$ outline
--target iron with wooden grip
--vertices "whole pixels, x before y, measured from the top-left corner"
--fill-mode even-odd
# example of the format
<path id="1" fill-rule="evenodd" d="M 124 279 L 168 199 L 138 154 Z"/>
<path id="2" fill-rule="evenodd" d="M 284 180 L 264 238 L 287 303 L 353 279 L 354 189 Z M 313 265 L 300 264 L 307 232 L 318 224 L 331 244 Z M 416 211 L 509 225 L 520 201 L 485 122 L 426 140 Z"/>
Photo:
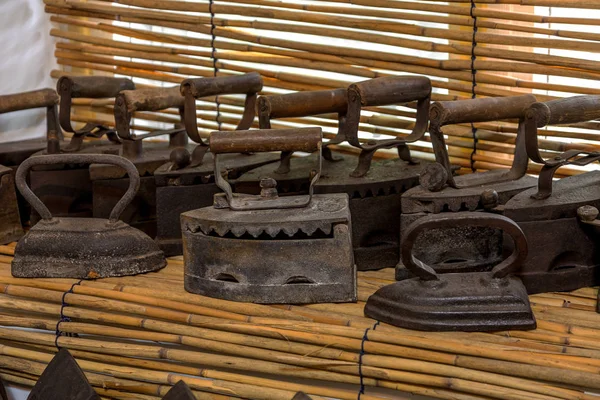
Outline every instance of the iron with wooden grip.
<path id="1" fill-rule="evenodd" d="M 321 153 L 322 145 L 322 129 L 317 127 L 310 128 L 276 129 L 262 129 L 250 131 L 239 131 L 211 132 L 210 137 L 210 148 L 214 156 L 214 171 L 216 184 L 225 192 L 214 196 L 215 208 L 229 208 L 233 210 L 255 210 L 281 208 L 297 208 L 306 207 L 312 199 L 315 184 L 320 177 L 322 161 Z M 310 179 L 309 194 L 305 196 L 294 196 L 278 198 L 275 180 L 270 178 L 261 180 L 261 195 L 257 196 L 237 193 L 233 193 L 231 186 L 223 176 L 224 167 L 220 163 L 219 154 L 247 152 L 269 152 L 272 151 L 296 151 L 311 152 L 318 151 L 317 164 L 317 169 L 310 172 Z"/>
<path id="2" fill-rule="evenodd" d="M 359 164 L 350 176 L 361 177 L 367 174 L 373 155 L 379 149 L 396 147 L 400 158 L 411 163 L 416 163 L 411 156 L 407 144 L 421 139 L 427 130 L 428 122 L 428 116 L 431 94 L 431 83 L 428 78 L 421 76 L 391 76 L 378 78 L 350 85 L 347 92 L 348 106 L 346 117 L 346 123 L 343 135 L 350 144 L 362 150 L 359 157 Z M 381 140 L 372 140 L 365 144 L 360 142 L 358 136 L 361 111 L 362 107 L 389 105 L 411 102 L 417 101 L 417 111 L 415 124 L 411 133 L 407 137 Z"/>
<path id="3" fill-rule="evenodd" d="M 538 129 L 549 125 L 581 123 L 600 118 L 600 96 L 588 96 L 575 96 L 567 98 L 532 104 L 527 111 L 525 121 L 526 152 L 529 158 L 536 163 L 543 164 L 538 181 L 538 192 L 531 197 L 538 199 L 546 199 L 552 195 L 552 183 L 555 172 L 561 167 L 567 165 L 573 165 L 584 166 L 596 161 L 600 161 L 600 152 L 594 151 L 586 151 L 575 149 L 566 151 L 550 159 L 544 159 L 541 154 L 538 143 Z"/>
<path id="4" fill-rule="evenodd" d="M 246 96 L 243 115 L 235 130 L 246 130 L 250 128 L 254 120 L 257 95 L 263 88 L 263 81 L 261 75 L 255 72 L 245 74 L 225 77 L 202 78 L 186 79 L 181 84 L 179 90 L 184 99 L 185 117 L 184 122 L 188 136 L 195 142 L 203 146 L 206 145 L 200 136 L 197 125 L 196 112 L 196 100 L 205 97 L 232 94 L 245 94 Z"/>

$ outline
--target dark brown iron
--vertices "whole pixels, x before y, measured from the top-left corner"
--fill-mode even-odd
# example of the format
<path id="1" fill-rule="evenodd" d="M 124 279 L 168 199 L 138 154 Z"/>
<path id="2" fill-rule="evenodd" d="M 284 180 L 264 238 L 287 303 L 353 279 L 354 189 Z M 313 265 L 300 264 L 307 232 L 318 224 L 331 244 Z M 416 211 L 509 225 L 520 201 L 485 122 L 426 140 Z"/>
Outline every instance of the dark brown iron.
<path id="1" fill-rule="evenodd" d="M 43 219 L 32 227 L 17 244 L 12 265 L 12 273 L 14 277 L 76 278 L 89 279 L 113 276 L 130 275 L 157 270 L 167 265 L 163 254 L 153 240 L 142 232 L 118 220 L 119 216 L 135 196 L 140 180 L 135 167 L 130 161 L 115 155 L 81 154 L 61 154 L 31 157 L 19 166 L 16 176 L 16 185 L 23 196 Z M 26 180 L 29 170 L 36 165 L 48 165 L 58 163 L 104 163 L 118 166 L 127 172 L 130 184 L 128 190 L 111 212 L 109 219 L 54 217 L 48 209 L 29 187 Z"/>
<path id="2" fill-rule="evenodd" d="M 211 205 L 215 194 L 221 190 L 214 184 L 213 157 L 208 145 L 200 136 L 197 125 L 196 110 L 196 100 L 208 96 L 237 93 L 245 94 L 246 98 L 243 116 L 236 129 L 237 131 L 250 129 L 253 121 L 257 92 L 262 89 L 262 79 L 258 73 L 251 73 L 238 76 L 211 78 L 185 79 L 181 85 L 181 92 L 184 97 L 186 130 L 191 140 L 197 144 L 191 155 L 185 148 L 173 149 L 169 163 L 164 164 L 155 171 L 157 219 L 157 232 L 156 239 L 167 256 L 182 254 L 183 251 L 179 218 L 183 212 Z M 239 153 L 220 156 L 226 167 L 228 178 L 233 179 L 253 168 L 275 161 L 278 157 L 274 154 L 261 154 Z"/>
<path id="3" fill-rule="evenodd" d="M 224 299 L 260 303 L 303 303 L 356 301 L 356 271 L 351 250 L 350 219 L 347 194 L 313 195 L 313 189 L 321 174 L 321 128 L 305 128 L 303 129 L 267 130 L 211 133 L 210 143 L 213 154 L 216 183 L 224 192 L 215 195 L 214 206 L 186 212 L 181 215 L 184 250 L 185 286 L 187 291 Z M 230 185 L 222 175 L 221 154 L 233 151 L 269 151 L 282 148 L 293 150 L 318 151 L 317 168 L 309 173 L 310 185 L 307 195 L 278 197 L 275 180 L 269 178 L 261 180 L 261 195 L 234 193 Z M 247 139 L 252 136 L 251 144 Z"/>
<path id="4" fill-rule="evenodd" d="M 84 373 L 67 349 L 60 349 L 50 362 L 44 371 L 28 396 L 27 400 L 100 400 L 100 396 L 96 394 L 93 388 L 89 383 Z"/>
<path id="5" fill-rule="evenodd" d="M 600 285 L 600 253 L 597 244 L 600 239 L 599 223 L 596 219 L 597 211 L 600 206 L 600 171 L 593 171 L 552 182 L 552 178 L 558 168 L 565 165 L 576 165 L 583 166 L 600 159 L 600 153 L 575 150 L 566 151 L 549 160 L 542 157 L 538 147 L 538 128 L 551 124 L 576 123 L 600 118 L 600 96 L 577 96 L 565 99 L 533 104 L 527 112 L 525 122 L 527 153 L 532 161 L 543 164 L 537 187 L 523 192 L 511 199 L 503 209 L 504 215 L 516 221 L 525 233 L 530 244 L 531 250 L 519 274 L 529 293 L 574 290 L 581 287 Z"/>
<path id="6" fill-rule="evenodd" d="M 277 96 L 261 96 L 258 101 L 260 128 L 270 128 L 270 119 L 337 113 L 339 122 L 337 135 L 324 146 L 323 175 L 315 187 L 315 193 L 345 193 L 349 195 L 353 224 L 353 240 L 355 260 L 359 271 L 395 266 L 399 260 L 400 200 L 401 193 L 418 184 L 418 177 L 426 163 L 418 164 L 411 158 L 407 144 L 422 138 L 427 129 L 431 87 L 430 82 L 426 77 L 405 76 L 378 78 L 352 85 L 347 89 L 296 93 Z M 400 103 L 417 100 L 417 119 L 412 133 L 408 137 L 371 141 L 362 144 L 358 139 L 361 107 Z M 309 183 L 306 178 L 309 167 L 315 163 L 314 156 L 290 158 L 292 152 L 283 152 L 279 168 L 274 171 L 272 166 L 263 166 L 244 174 L 234 182 L 237 192 L 257 193 L 260 180 L 267 175 L 278 181 L 278 188 L 281 193 L 297 194 L 306 193 Z M 328 147 L 346 141 L 362 150 L 358 158 L 351 155 L 336 156 Z M 374 154 L 379 148 L 398 148 L 399 159 L 371 162 Z"/>
<path id="7" fill-rule="evenodd" d="M 303 392 L 297 392 L 295 396 L 291 399 L 294 400 L 311 400 L 312 398 Z"/>
<path id="8" fill-rule="evenodd" d="M 189 387 L 184 381 L 181 380 L 171 388 L 161 400 L 197 400 L 193 393 Z"/>
<path id="9" fill-rule="evenodd" d="M 141 178 L 140 190 L 128 208 L 124 210 L 121 219 L 125 222 L 143 231 L 152 237 L 156 237 L 156 185 L 154 175 L 155 170 L 169 160 L 171 151 L 176 148 L 187 146 L 188 139 L 183 124 L 185 112 L 184 107 L 184 100 L 179 91 L 179 87 L 170 87 L 166 88 L 154 88 L 123 91 L 116 96 L 114 111 L 117 132 L 122 142 L 122 147 L 119 154 L 128 159 L 135 165 Z M 106 218 L 114 206 L 126 190 L 129 184 L 128 179 L 121 169 L 105 165 L 95 165 L 90 168 L 90 174 L 93 185 L 93 213 L 94 217 Z M 176 124 L 173 129 L 163 130 L 157 130 L 141 135 L 134 135 L 131 129 L 131 120 L 135 112 L 151 111 L 160 111 L 169 108 L 178 108 L 180 116 L 180 122 Z M 143 145 L 143 140 L 162 135 L 169 135 L 169 144 Z"/>
<path id="10" fill-rule="evenodd" d="M 478 212 L 460 212 L 430 215 L 417 220 L 408 227 L 402 245 L 402 258 L 406 266 L 416 277 L 391 284 L 380 289 L 368 299 L 365 309 L 365 315 L 383 322 L 404 328 L 433 331 L 487 331 L 535 329 L 536 323 L 525 288 L 520 279 L 512 275 L 520 269 L 527 255 L 527 240 L 518 225 L 510 219 L 500 215 Z M 433 229 L 439 230 L 466 226 L 480 226 L 501 229 L 511 237 L 514 243 L 513 253 L 495 266 L 491 271 L 438 274 L 434 268 L 414 256 L 413 248 L 420 239 L 420 234 Z"/>
<path id="11" fill-rule="evenodd" d="M 6 244 L 17 240 L 23 236 L 24 232 L 21 221 L 14 180 L 13 169 L 0 165 L 0 244 Z"/>
<path id="12" fill-rule="evenodd" d="M 412 189 L 403 194 L 401 199 L 402 215 L 400 219 L 400 239 L 402 242 L 407 227 L 417 219 L 432 213 L 467 211 L 492 211 L 505 204 L 515 195 L 535 185 L 536 179 L 526 175 L 528 160 L 525 139 L 525 114 L 527 107 L 535 102 L 535 97 L 530 95 L 501 98 L 488 98 L 447 102 L 436 102 L 431 106 L 430 117 L 430 133 L 436 159 L 436 163 L 428 165 L 420 176 L 420 186 Z M 463 175 L 457 177 L 453 176 L 444 139 L 443 126 L 451 124 L 501 120 L 504 119 L 518 119 L 519 123 L 513 163 L 510 169 L 494 170 Z M 496 229 L 469 226 L 464 228 L 459 228 L 424 234 L 421 242 L 416 245 L 415 251 L 424 257 L 439 272 L 452 272 L 488 270 L 499 261 L 502 251 L 502 233 Z M 400 261 L 396 269 L 396 279 L 401 280 L 411 276 Z M 457 236 L 461 236 L 460 246 L 454 245 L 449 248 L 449 243 L 454 243 Z"/>

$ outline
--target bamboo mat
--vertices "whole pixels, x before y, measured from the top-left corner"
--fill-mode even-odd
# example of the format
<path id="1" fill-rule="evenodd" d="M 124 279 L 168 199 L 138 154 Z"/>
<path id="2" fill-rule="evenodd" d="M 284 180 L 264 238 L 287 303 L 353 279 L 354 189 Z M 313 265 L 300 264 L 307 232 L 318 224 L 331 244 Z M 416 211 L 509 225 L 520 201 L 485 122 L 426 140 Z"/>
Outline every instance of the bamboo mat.
<path id="1" fill-rule="evenodd" d="M 301 306 L 270 306 L 231 302 L 190 294 L 183 290 L 183 266 L 181 258 L 171 258 L 166 269 L 138 276 L 85 281 L 66 279 L 16 279 L 9 274 L 14 245 L 0 246 L 0 377 L 8 382 L 31 386 L 60 346 L 70 350 L 99 394 L 105 399 L 159 399 L 181 378 L 190 385 L 198 399 L 248 398 L 253 399 L 291 399 L 297 390 L 302 390 L 316 398 L 365 399 L 405 398 L 400 393 L 407 392 L 440 399 L 467 400 L 498 399 L 599 399 L 590 393 L 600 391 L 600 314 L 595 313 L 597 289 L 587 288 L 568 293 L 550 293 L 530 296 L 538 322 L 538 330 L 488 333 L 432 333 L 406 330 L 382 324 L 363 316 L 364 302 L 376 289 L 393 281 L 393 269 L 359 273 L 359 302 L 355 304 L 324 304 Z"/>

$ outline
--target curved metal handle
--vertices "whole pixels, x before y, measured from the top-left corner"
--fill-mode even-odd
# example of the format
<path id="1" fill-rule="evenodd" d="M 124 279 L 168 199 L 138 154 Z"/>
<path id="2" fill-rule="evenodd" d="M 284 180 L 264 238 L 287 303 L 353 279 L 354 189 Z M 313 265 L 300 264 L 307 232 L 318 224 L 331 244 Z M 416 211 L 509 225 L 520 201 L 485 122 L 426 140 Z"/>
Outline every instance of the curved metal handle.
<path id="1" fill-rule="evenodd" d="M 538 199 L 546 199 L 552 194 L 552 183 L 555 172 L 561 167 L 567 165 L 574 165 L 583 166 L 600 160 L 600 152 L 593 152 L 573 149 L 566 151 L 551 159 L 544 159 L 540 153 L 538 141 L 538 128 L 553 124 L 562 124 L 583 122 L 600 118 L 600 96 L 576 96 L 568 98 L 550 101 L 543 103 L 533 103 L 526 112 L 525 121 L 526 148 L 528 157 L 535 163 L 543 164 L 538 181 L 538 192 L 531 197 Z"/>
<path id="2" fill-rule="evenodd" d="M 235 130 L 246 130 L 250 128 L 254 120 L 257 97 L 257 93 L 261 91 L 263 87 L 263 80 L 259 73 L 254 72 L 236 76 L 220 77 L 187 79 L 183 81 L 180 86 L 180 92 L 184 99 L 184 106 L 185 114 L 184 123 L 188 136 L 195 142 L 202 146 L 207 145 L 200 136 L 197 125 L 196 108 L 196 99 L 208 96 L 230 94 L 246 94 L 243 115 Z"/>
<path id="3" fill-rule="evenodd" d="M 488 213 L 470 212 L 459 212 L 457 213 L 442 213 L 428 216 L 418 219 L 409 226 L 402 244 L 401 255 L 404 265 L 414 274 L 424 280 L 436 280 L 440 278 L 432 267 L 415 258 L 412 254 L 413 247 L 420 233 L 429 229 L 469 226 L 489 227 L 501 229 L 512 237 L 514 244 L 514 249 L 512 254 L 492 269 L 493 278 L 502 278 L 519 269 L 527 256 L 528 249 L 525 235 L 519 226 L 512 220 L 502 215 Z"/>
<path id="4" fill-rule="evenodd" d="M 0 114 L 27 109 L 47 107 L 48 108 L 56 106 L 59 101 L 58 93 L 52 89 L 42 89 L 38 90 L 0 96 Z"/>
<path id="5" fill-rule="evenodd" d="M 399 156 L 406 161 L 413 162 L 407 144 L 422 139 L 427 130 L 429 109 L 431 94 L 431 83 L 429 78 L 421 76 L 392 76 L 388 77 L 376 78 L 348 86 L 348 109 L 346 115 L 346 122 L 343 135 L 350 144 L 362 150 L 358 165 L 351 175 L 357 177 L 364 176 L 368 172 L 372 158 L 377 149 L 397 147 Z M 358 136 L 361 108 L 367 106 L 374 106 L 387 105 L 410 102 L 417 101 L 417 112 L 415 125 L 412 131 L 407 137 L 374 141 L 367 144 L 360 143 Z"/>
<path id="6" fill-rule="evenodd" d="M 18 189 L 25 199 L 40 215 L 45 220 L 50 220 L 53 218 L 50 211 L 34 193 L 28 185 L 26 179 L 28 172 L 33 166 L 42 165 L 48 165 L 72 163 L 81 164 L 91 164 L 96 163 L 116 165 L 126 170 L 130 181 L 129 188 L 110 213 L 109 222 L 116 222 L 124 210 L 134 198 L 140 186 L 140 177 L 137 169 L 132 162 L 122 157 L 116 155 L 100 154 L 58 154 L 56 155 L 46 155 L 30 157 L 26 160 L 18 167 L 15 178 L 15 182 Z"/>

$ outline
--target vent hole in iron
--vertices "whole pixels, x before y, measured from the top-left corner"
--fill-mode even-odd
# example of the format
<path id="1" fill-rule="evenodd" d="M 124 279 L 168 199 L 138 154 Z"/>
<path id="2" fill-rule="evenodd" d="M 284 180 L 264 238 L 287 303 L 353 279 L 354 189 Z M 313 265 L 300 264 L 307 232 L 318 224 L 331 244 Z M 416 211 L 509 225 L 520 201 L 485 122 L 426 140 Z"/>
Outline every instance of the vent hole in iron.
<path id="1" fill-rule="evenodd" d="M 288 278 L 284 285 L 303 284 L 314 284 L 314 281 L 311 280 L 306 277 L 302 276 L 295 276 Z"/>
<path id="2" fill-rule="evenodd" d="M 219 273 L 214 279 L 219 281 L 228 282 L 239 283 L 239 282 L 233 275 L 224 273 Z"/>
<path id="3" fill-rule="evenodd" d="M 287 240 L 326 239 L 330 239 L 334 237 L 333 228 L 331 228 L 329 233 L 324 233 L 321 229 L 317 229 L 310 235 L 299 229 L 291 236 L 287 235 L 283 230 L 279 231 L 273 238 L 269 233 L 263 231 L 256 237 L 247 232 L 244 233 L 239 237 L 235 235 L 230 231 L 226 232 L 222 237 L 213 230 L 206 236 L 219 237 L 224 239 L 245 240 L 276 240 L 283 241 Z"/>

